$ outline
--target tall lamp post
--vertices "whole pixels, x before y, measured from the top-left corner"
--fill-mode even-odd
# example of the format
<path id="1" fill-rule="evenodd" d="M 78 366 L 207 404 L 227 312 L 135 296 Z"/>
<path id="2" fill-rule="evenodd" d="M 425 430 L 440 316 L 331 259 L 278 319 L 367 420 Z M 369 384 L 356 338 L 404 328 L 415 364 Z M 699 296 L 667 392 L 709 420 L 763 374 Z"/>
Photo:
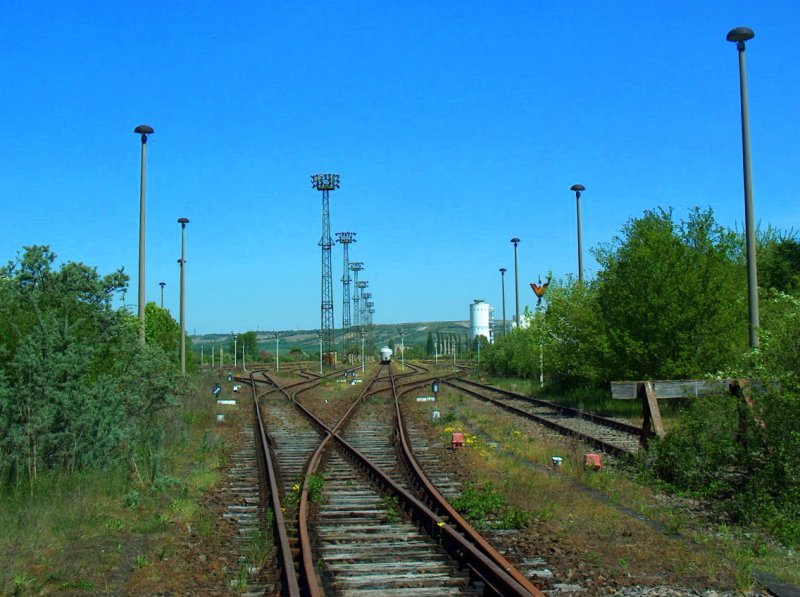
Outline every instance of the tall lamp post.
<path id="1" fill-rule="evenodd" d="M 401 327 L 401 329 L 399 329 L 399 334 L 401 338 L 401 367 L 403 371 L 404 369 L 404 332 Z"/>
<path id="2" fill-rule="evenodd" d="M 507 270 L 506 268 L 502 267 L 499 270 L 501 274 L 502 305 L 503 329 L 503 336 L 505 336 L 507 331 L 506 324 L 506 312 L 505 291 L 505 287 L 504 276 Z"/>
<path id="3" fill-rule="evenodd" d="M 146 146 L 148 135 L 154 133 L 154 129 L 148 125 L 138 125 L 134 130 L 135 133 L 140 135 L 141 141 L 140 191 L 139 243 L 138 284 L 138 317 L 140 326 L 139 335 L 140 342 L 145 342 L 145 210 L 146 182 Z"/>
<path id="4" fill-rule="evenodd" d="M 577 240 L 578 262 L 578 277 L 579 283 L 583 284 L 583 272 L 582 249 L 581 215 L 580 204 L 580 198 L 581 194 L 585 189 L 584 185 L 576 184 L 569 189 L 575 192 L 576 199 L 577 221 Z"/>
<path id="5" fill-rule="evenodd" d="M 516 307 L 515 311 L 516 323 L 518 330 L 520 326 L 519 303 L 519 294 L 518 271 L 517 247 L 520 239 L 516 237 L 513 237 L 510 242 L 512 242 L 514 246 L 514 257 L 515 279 L 515 301 Z"/>
<path id="6" fill-rule="evenodd" d="M 279 351 L 279 341 L 280 335 L 278 331 L 275 331 L 274 334 L 276 341 L 276 370 L 278 371 L 280 370 Z"/>
<path id="7" fill-rule="evenodd" d="M 180 330 L 181 336 L 180 345 L 181 373 L 185 374 L 186 370 L 185 363 L 186 358 L 185 349 L 185 257 L 185 230 L 186 224 L 190 222 L 187 218 L 183 217 L 177 220 L 181 225 L 181 250 L 180 269 Z M 162 304 L 163 302 L 163 285 L 162 287 Z"/>
<path id="8" fill-rule="evenodd" d="M 166 283 L 162 281 L 163 282 L 159 282 L 159 284 L 161 291 L 161 297 L 160 306 L 163 310 L 164 306 L 164 288 L 166 284 Z"/>
<path id="9" fill-rule="evenodd" d="M 232 332 L 232 334 L 234 341 L 234 371 L 237 367 L 238 357 L 238 347 L 237 345 L 238 333 Z"/>
<path id="10" fill-rule="evenodd" d="M 362 330 L 360 334 L 361 338 L 361 355 L 362 375 L 365 370 L 365 332 L 363 331 Z"/>
<path id="11" fill-rule="evenodd" d="M 745 210 L 746 252 L 748 288 L 749 336 L 749 344 L 752 349 L 759 345 L 758 333 L 759 316 L 756 255 L 756 243 L 752 189 L 750 149 L 749 114 L 746 71 L 745 48 L 745 42 L 755 37 L 751 29 L 744 27 L 739 27 L 729 31 L 725 40 L 736 43 L 738 53 L 740 92 L 744 191 Z"/>

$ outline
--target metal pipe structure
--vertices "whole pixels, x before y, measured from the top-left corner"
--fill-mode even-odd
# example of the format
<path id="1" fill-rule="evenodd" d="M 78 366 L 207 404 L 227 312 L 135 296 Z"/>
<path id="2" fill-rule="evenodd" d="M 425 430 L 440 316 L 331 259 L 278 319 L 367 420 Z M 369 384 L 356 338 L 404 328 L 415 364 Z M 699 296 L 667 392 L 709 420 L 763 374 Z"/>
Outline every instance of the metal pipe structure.
<path id="1" fill-rule="evenodd" d="M 185 228 L 189 220 L 182 217 L 177 220 L 181 225 L 181 259 L 179 260 L 180 266 L 180 334 L 181 332 L 180 347 L 181 372 L 184 376 L 186 372 L 185 360 L 186 362 L 185 343 L 185 337 L 186 333 L 185 322 L 185 234 Z"/>
<path id="2" fill-rule="evenodd" d="M 756 254 L 757 246 L 752 191 L 750 145 L 749 118 L 745 50 L 745 42 L 753 38 L 755 34 L 751 29 L 744 27 L 739 27 L 729 31 L 725 40 L 736 43 L 738 54 L 740 89 L 743 169 L 745 212 L 746 259 L 747 265 L 749 326 L 749 344 L 752 349 L 758 347 L 759 310 Z"/>
<path id="3" fill-rule="evenodd" d="M 518 329 L 520 326 L 519 301 L 518 267 L 517 250 L 518 243 L 520 242 L 520 238 L 515 237 L 510 240 L 514 246 L 514 257 L 515 279 L 515 302 L 516 306 L 515 313 L 516 325 Z"/>
<path id="4" fill-rule="evenodd" d="M 501 274 L 501 280 L 502 302 L 503 331 L 503 336 L 505 336 L 507 331 L 506 322 L 506 312 L 505 291 L 505 287 L 504 276 L 507 270 L 503 266 L 499 270 Z"/>
<path id="5" fill-rule="evenodd" d="M 574 184 L 570 190 L 574 191 L 576 196 L 577 222 L 577 240 L 578 262 L 578 279 L 579 283 L 583 284 L 583 271 L 582 248 L 581 216 L 580 203 L 581 192 L 585 190 L 584 185 L 578 184 Z"/>
<path id="6" fill-rule="evenodd" d="M 145 342 L 145 220 L 146 174 L 146 147 L 148 135 L 154 133 L 154 129 L 148 125 L 139 125 L 133 131 L 141 136 L 140 188 L 139 240 L 138 287 L 138 317 L 140 326 L 139 335 L 140 342 Z"/>
<path id="7" fill-rule="evenodd" d="M 163 310 L 164 306 L 164 288 L 166 284 L 164 281 L 160 282 L 159 283 L 161 290 L 161 295 L 160 306 Z"/>

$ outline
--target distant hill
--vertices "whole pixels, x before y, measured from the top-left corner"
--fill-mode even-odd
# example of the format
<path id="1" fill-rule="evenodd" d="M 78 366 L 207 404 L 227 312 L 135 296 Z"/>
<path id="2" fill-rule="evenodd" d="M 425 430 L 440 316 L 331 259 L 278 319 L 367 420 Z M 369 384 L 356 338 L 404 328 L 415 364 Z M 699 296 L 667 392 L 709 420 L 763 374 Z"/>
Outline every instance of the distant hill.
<path id="1" fill-rule="evenodd" d="M 396 346 L 401 344 L 399 329 L 403 330 L 405 347 L 415 346 L 424 353 L 429 332 L 436 333 L 456 334 L 464 339 L 469 333 L 469 321 L 439 321 L 435 322 L 419 322 L 396 324 L 375 324 L 365 329 L 367 342 L 371 342 L 370 351 L 393 342 Z M 319 346 L 318 328 L 309 330 L 280 330 L 280 354 L 288 353 L 292 348 L 299 348 L 305 352 L 318 354 Z M 191 336 L 193 348 L 198 349 L 202 346 L 209 347 L 214 343 L 218 344 L 231 342 L 231 334 L 206 334 Z M 274 331 L 257 331 L 259 349 L 274 352 L 275 348 Z M 342 330 L 336 329 L 335 334 L 338 350 L 341 350 Z M 355 330 L 356 343 L 360 343 L 360 337 Z M 240 330 L 246 332 L 251 330 Z"/>

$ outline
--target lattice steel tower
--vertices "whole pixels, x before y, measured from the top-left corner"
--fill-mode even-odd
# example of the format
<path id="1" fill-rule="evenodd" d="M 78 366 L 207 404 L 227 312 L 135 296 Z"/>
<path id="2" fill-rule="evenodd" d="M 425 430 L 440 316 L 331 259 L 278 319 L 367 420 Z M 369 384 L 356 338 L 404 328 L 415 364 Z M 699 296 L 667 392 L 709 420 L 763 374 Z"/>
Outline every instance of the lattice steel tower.
<path id="1" fill-rule="evenodd" d="M 350 269 L 353 273 L 353 285 L 355 289 L 353 295 L 353 318 L 352 325 L 357 328 L 360 324 L 359 303 L 359 279 L 358 281 L 359 271 L 363 271 L 363 262 L 352 262 L 350 265 Z"/>
<path id="2" fill-rule="evenodd" d="M 343 247 L 343 275 L 341 280 L 343 284 L 343 303 L 342 326 L 342 334 L 343 350 L 346 350 L 346 344 L 351 326 L 350 297 L 350 281 L 349 244 L 356 242 L 356 232 L 336 232 L 337 242 Z"/>
<path id="3" fill-rule="evenodd" d="M 357 287 L 355 299 L 354 297 L 357 322 L 357 324 L 363 332 L 363 328 L 364 320 L 362 307 L 360 301 L 363 297 L 363 293 L 369 282 L 363 281 L 359 281 L 355 283 L 356 289 Z"/>
<path id="4" fill-rule="evenodd" d="M 363 304 L 362 319 L 362 323 L 367 326 L 371 325 L 369 314 L 369 310 L 372 304 L 369 300 L 372 296 L 372 292 L 363 292 L 362 295 Z"/>
<path id="5" fill-rule="evenodd" d="M 311 176 L 312 188 L 322 192 L 322 237 L 319 243 L 322 254 L 322 262 L 321 315 L 321 325 L 320 329 L 323 354 L 329 355 L 329 364 L 333 364 L 333 352 L 335 348 L 334 337 L 334 312 L 331 255 L 332 242 L 330 228 L 329 192 L 340 187 L 340 178 L 338 174 L 317 174 Z"/>

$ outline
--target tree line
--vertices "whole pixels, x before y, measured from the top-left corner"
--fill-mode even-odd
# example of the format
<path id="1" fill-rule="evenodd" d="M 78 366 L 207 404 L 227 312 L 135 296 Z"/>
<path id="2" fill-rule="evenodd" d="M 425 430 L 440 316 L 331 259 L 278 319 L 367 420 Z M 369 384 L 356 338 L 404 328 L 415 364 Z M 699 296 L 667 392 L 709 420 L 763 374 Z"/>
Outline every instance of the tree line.
<path id="1" fill-rule="evenodd" d="M 800 545 L 800 436 L 797 429 L 800 412 L 800 242 L 794 232 L 769 229 L 760 233 L 758 257 L 760 321 L 758 349 L 749 348 L 746 269 L 743 235 L 718 225 L 710 210 L 694 209 L 685 221 L 676 221 L 671 210 L 655 209 L 627 222 L 617 237 L 593 251 L 600 267 L 595 277 L 582 283 L 570 278 L 553 281 L 548 288 L 546 306 L 525 314 L 530 326 L 502 337 L 487 352 L 483 364 L 493 373 L 538 379 L 542 355 L 545 381 L 551 391 L 568 393 L 589 388 L 608 396 L 610 380 L 685 379 L 715 377 L 751 378 L 765 383 L 763 392 L 754 391 L 754 406 L 748 407 L 740 397 L 720 396 L 688 403 L 681 424 L 662 441 L 655 442 L 640 462 L 645 472 L 675 489 L 712 500 L 727 516 L 756 523 L 789 545 Z"/>

